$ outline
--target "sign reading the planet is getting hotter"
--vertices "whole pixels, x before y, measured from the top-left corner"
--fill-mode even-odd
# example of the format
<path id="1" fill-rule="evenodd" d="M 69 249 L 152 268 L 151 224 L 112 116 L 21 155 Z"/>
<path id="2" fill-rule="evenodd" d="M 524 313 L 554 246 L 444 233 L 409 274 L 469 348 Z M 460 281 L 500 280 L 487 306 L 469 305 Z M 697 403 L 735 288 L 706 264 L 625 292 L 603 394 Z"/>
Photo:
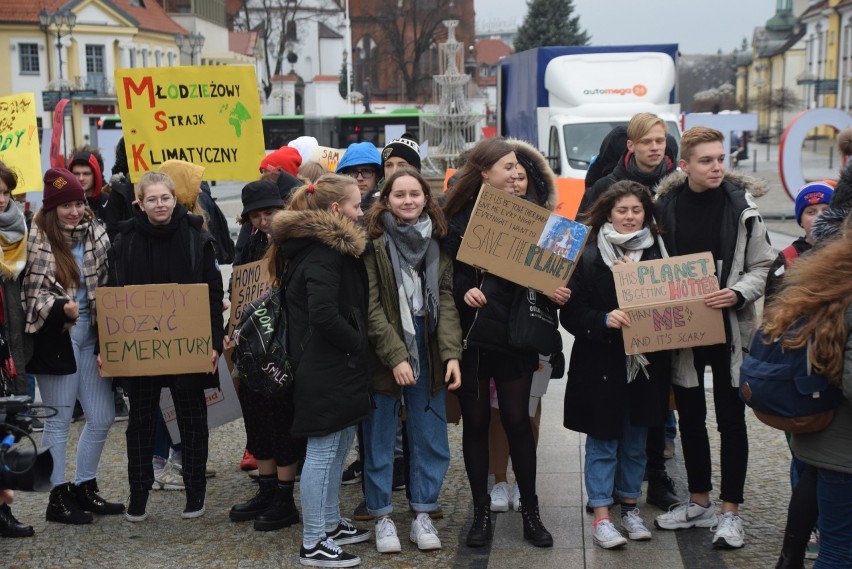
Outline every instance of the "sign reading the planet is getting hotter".
<path id="1" fill-rule="evenodd" d="M 179 159 L 205 167 L 205 178 L 213 180 L 248 180 L 256 178 L 259 164 L 265 156 L 261 116 L 254 67 L 233 65 L 154 68 L 118 69 L 115 73 L 116 90 L 131 178 L 135 182 L 147 171 L 156 170 L 166 160 Z"/>

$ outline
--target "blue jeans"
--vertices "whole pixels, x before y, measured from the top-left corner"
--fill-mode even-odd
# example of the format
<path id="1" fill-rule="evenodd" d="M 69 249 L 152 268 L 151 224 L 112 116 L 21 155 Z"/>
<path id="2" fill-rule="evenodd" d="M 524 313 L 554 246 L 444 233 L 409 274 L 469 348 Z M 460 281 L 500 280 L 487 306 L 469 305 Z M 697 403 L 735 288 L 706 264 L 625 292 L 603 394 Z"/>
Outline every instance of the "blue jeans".
<path id="1" fill-rule="evenodd" d="M 638 498 L 642 495 L 641 488 L 645 469 L 647 428 L 634 426 L 627 415 L 624 419 L 623 433 L 621 439 L 603 440 L 587 436 L 585 447 L 585 481 L 589 505 L 593 507 L 610 506 L 613 502 L 613 491 L 621 498 Z"/>
<path id="2" fill-rule="evenodd" d="M 423 318 L 415 318 L 420 372 L 416 384 L 401 388 L 406 408 L 406 427 L 409 455 L 409 486 L 411 506 L 417 513 L 437 511 L 440 491 L 450 460 L 445 408 L 446 391 L 442 389 L 431 399 L 431 377 L 425 338 Z M 364 423 L 365 446 L 365 489 L 368 512 L 374 516 L 388 515 L 393 511 L 392 500 L 392 489 L 394 450 L 401 399 L 375 392 L 375 407 L 369 419 Z"/>
<path id="3" fill-rule="evenodd" d="M 838 569 L 852 567 L 852 474 L 817 468 L 817 497 L 819 513 L 820 546 L 819 555 L 814 565 L 814 569 Z"/>
<path id="4" fill-rule="evenodd" d="M 343 464 L 354 437 L 356 427 L 353 426 L 321 437 L 308 437 L 307 442 L 306 458 L 301 476 L 300 488 L 303 524 L 303 545 L 307 548 L 311 548 L 321 541 L 326 540 L 326 533 L 336 528 L 341 519 L 340 510 L 340 489 Z"/>

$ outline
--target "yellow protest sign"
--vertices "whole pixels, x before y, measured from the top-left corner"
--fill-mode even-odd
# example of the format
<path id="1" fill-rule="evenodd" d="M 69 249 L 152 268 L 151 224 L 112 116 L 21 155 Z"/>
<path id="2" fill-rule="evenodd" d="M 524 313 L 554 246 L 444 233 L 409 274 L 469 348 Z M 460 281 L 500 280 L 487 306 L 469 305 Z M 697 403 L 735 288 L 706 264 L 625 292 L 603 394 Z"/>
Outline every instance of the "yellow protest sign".
<path id="1" fill-rule="evenodd" d="M 184 160 L 204 167 L 206 180 L 251 180 L 257 178 L 259 164 L 265 155 L 260 106 L 254 67 L 233 65 L 122 69 L 115 71 L 115 84 L 131 179 L 136 182 L 146 171 L 155 170 L 167 159 Z"/>
<path id="2" fill-rule="evenodd" d="M 33 93 L 21 93 L 0 98 L 0 160 L 17 175 L 17 186 L 13 194 L 17 195 L 31 191 L 39 191 L 43 189 L 42 182 L 39 143 L 35 100 Z"/>

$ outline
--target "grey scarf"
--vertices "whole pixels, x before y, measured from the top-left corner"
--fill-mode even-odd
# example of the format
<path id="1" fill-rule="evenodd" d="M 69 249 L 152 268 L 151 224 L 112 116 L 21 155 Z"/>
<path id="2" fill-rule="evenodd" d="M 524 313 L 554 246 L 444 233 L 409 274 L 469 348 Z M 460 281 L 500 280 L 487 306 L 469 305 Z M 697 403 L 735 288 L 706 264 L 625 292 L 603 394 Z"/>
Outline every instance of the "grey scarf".
<path id="1" fill-rule="evenodd" d="M 399 225 L 391 212 L 385 211 L 382 216 L 389 253 L 399 296 L 400 314 L 405 344 L 408 352 L 408 361 L 411 366 L 415 379 L 419 379 L 420 370 L 413 310 L 415 295 L 422 296 L 422 304 L 425 311 L 430 332 L 434 332 L 437 326 L 438 310 L 438 278 L 439 248 L 436 240 L 432 239 L 432 221 L 425 212 L 414 225 L 405 224 Z M 419 293 L 422 284 L 422 293 Z"/>
<path id="2" fill-rule="evenodd" d="M 5 212 L 0 212 L 0 232 L 8 243 L 16 243 L 25 237 L 27 233 L 27 229 L 25 219 L 23 214 L 14 201 L 10 201 Z"/>

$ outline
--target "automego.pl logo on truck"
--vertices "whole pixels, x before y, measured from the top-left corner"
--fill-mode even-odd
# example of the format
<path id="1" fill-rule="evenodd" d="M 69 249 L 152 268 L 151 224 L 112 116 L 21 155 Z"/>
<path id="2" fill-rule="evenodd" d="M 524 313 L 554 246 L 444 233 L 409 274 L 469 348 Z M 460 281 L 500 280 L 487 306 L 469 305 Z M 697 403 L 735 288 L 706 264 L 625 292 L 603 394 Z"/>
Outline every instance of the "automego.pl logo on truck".
<path id="1" fill-rule="evenodd" d="M 582 93 L 585 95 L 621 95 L 619 96 L 633 95 L 637 97 L 644 97 L 648 92 L 647 87 L 642 84 L 637 84 L 630 88 L 623 88 L 587 89 Z"/>

